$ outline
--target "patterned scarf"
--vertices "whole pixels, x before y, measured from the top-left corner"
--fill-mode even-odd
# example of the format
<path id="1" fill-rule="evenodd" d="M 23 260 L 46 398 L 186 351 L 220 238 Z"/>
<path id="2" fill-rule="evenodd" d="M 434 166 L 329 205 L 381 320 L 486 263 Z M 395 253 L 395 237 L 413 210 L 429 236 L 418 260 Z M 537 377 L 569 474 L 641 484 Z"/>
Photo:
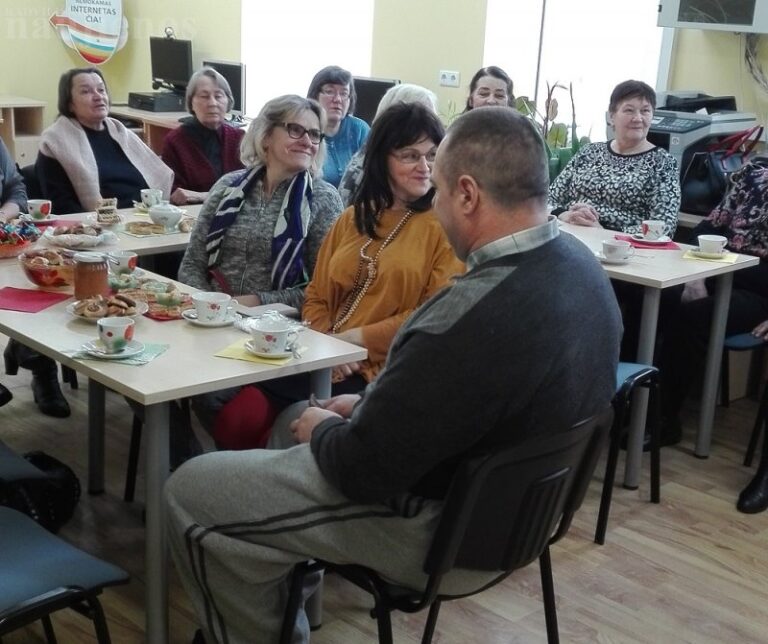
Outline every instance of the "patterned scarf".
<path id="1" fill-rule="evenodd" d="M 277 290 L 306 283 L 309 279 L 304 265 L 303 252 L 304 241 L 308 231 L 312 200 L 312 180 L 308 171 L 298 174 L 292 179 L 282 203 L 279 216 L 276 222 L 272 242 L 272 289 Z M 228 228 L 234 221 L 242 207 L 246 196 L 265 171 L 263 167 L 249 170 L 236 178 L 231 185 L 232 190 L 221 202 L 211 222 L 206 239 L 206 250 L 208 254 L 208 266 L 210 271 L 218 265 L 222 240 Z"/>

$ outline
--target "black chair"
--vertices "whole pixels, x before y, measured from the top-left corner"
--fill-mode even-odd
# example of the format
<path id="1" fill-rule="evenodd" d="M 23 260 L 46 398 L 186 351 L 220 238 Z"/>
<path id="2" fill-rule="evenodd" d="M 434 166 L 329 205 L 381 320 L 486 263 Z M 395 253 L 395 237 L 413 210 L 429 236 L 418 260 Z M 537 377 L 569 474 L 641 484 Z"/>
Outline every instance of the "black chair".
<path id="1" fill-rule="evenodd" d="M 724 339 L 723 346 L 720 384 L 721 400 L 721 406 L 728 407 L 730 402 L 730 387 L 729 358 L 730 352 L 740 352 L 749 351 L 753 352 L 750 359 L 749 373 L 747 383 L 747 394 L 752 397 L 756 396 L 759 384 L 766 346 L 766 341 L 749 333 L 742 333 L 728 336 Z"/>
<path id="2" fill-rule="evenodd" d="M 42 620 L 47 643 L 55 644 L 56 640 L 50 617 L 51 613 L 64 608 L 71 608 L 91 619 L 94 623 L 97 639 L 100 644 L 108 644 L 111 640 L 102 607 L 97 597 L 105 587 L 128 582 L 128 574 L 119 568 L 94 557 L 72 546 L 50 533 L 24 514 L 10 508 L 0 507 L 0 637 L 38 620 Z"/>
<path id="3" fill-rule="evenodd" d="M 56 640 L 49 615 L 63 608 L 73 608 L 94 621 L 98 642 L 108 644 L 111 640 L 98 597 L 104 587 L 127 582 L 129 577 L 123 570 L 89 555 L 63 541 L 46 530 L 34 520 L 36 504 L 26 496 L 26 490 L 33 490 L 36 482 L 47 480 L 47 474 L 0 442 L 0 503 L 13 507 L 0 507 L 0 637 L 37 620 L 41 619 L 48 644 L 55 644 Z"/>
<path id="4" fill-rule="evenodd" d="M 649 365 L 621 362 L 617 369 L 617 389 L 612 402 L 614 413 L 613 424 L 611 430 L 609 447 L 594 542 L 604 545 L 621 440 L 626 429 L 625 424 L 632 395 L 636 387 L 643 386 L 650 388 L 649 414 L 651 434 L 650 456 L 651 498 L 652 503 L 660 503 L 660 430 L 661 420 L 658 369 Z"/>
<path id="5" fill-rule="evenodd" d="M 457 599 L 481 592 L 538 558 L 540 564 L 548 642 L 554 644 L 559 640 L 549 547 L 567 533 L 574 514 L 581 505 L 611 423 L 612 411 L 608 410 L 561 433 L 468 458 L 457 470 L 446 498 L 443 512 L 422 569 L 429 576 L 424 590 L 415 590 L 394 585 L 381 578 L 374 570 L 359 565 L 339 565 L 322 561 L 300 564 L 295 568 L 281 635 L 281 643 L 290 643 L 301 599 L 304 576 L 307 572 L 322 568 L 337 573 L 373 595 L 380 643 L 392 643 L 390 611 L 416 612 L 429 607 L 422 643 L 431 642 L 442 601 Z M 455 567 L 489 571 L 493 577 L 482 588 L 457 596 L 440 594 L 442 578 Z"/>

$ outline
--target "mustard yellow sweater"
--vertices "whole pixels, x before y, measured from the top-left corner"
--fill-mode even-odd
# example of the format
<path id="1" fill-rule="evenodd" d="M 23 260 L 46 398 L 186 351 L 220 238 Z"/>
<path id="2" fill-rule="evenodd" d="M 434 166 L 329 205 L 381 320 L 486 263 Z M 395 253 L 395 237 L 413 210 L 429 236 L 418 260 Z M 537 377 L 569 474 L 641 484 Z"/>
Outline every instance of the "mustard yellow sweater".
<path id="1" fill-rule="evenodd" d="M 449 282 L 452 276 L 464 272 L 464 265 L 456 257 L 438 221 L 431 210 L 413 215 L 392 243 L 385 248 L 379 258 L 377 276 L 354 313 L 341 330 L 361 327 L 368 358 L 363 365 L 361 373 L 370 382 L 380 371 L 395 333 L 413 311 Z M 360 249 L 368 239 L 367 235 L 359 233 L 355 226 L 353 208 L 347 208 L 338 219 L 322 243 L 312 280 L 306 290 L 302 319 L 309 321 L 313 330 L 328 333 L 341 312 L 348 294 L 352 290 L 360 261 Z M 367 248 L 366 255 L 373 257 L 389 234 L 405 214 L 403 210 L 387 210 L 380 216 L 377 231 L 379 237 Z"/>

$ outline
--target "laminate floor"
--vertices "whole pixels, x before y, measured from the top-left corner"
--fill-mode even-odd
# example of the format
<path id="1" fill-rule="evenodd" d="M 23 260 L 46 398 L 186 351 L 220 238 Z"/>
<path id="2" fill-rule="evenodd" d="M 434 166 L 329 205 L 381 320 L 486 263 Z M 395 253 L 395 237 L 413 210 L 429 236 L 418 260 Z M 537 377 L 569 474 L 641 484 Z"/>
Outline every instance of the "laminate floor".
<path id="1" fill-rule="evenodd" d="M 662 504 L 650 505 L 646 459 L 641 487 L 635 492 L 616 487 L 606 546 L 599 547 L 592 541 L 599 499 L 601 464 L 586 501 L 568 536 L 551 550 L 562 642 L 641 643 L 768 643 L 768 513 L 750 516 L 736 512 L 734 505 L 738 492 L 749 480 L 753 471 L 740 465 L 756 408 L 755 401 L 742 400 L 718 409 L 712 455 L 705 461 L 692 456 L 695 416 L 690 409 L 682 444 L 662 450 Z M 136 504 L 122 503 L 122 488 L 131 426 L 131 414 L 121 396 L 107 396 L 107 493 L 92 497 L 85 492 L 73 519 L 60 535 L 92 553 L 121 565 L 133 575 L 129 585 L 106 590 L 103 600 L 114 642 L 120 644 L 143 643 L 143 540 L 142 511 L 143 479 L 139 479 Z M 443 643 L 537 643 L 546 641 L 538 568 L 535 563 L 484 594 L 443 606 L 434 642 Z M 74 410 L 71 419 L 51 419 L 41 415 L 33 404 L 27 372 L 1 380 L 14 391 L 14 401 L 0 410 L 0 439 L 21 452 L 40 448 L 71 465 L 85 485 L 87 381 L 76 391 L 64 390 Z M 376 642 L 375 623 L 368 616 L 369 600 L 362 592 L 333 577 L 326 580 L 324 626 L 313 635 L 313 643 L 332 644 Z M 172 644 L 187 644 L 195 629 L 194 617 L 184 593 L 172 575 L 170 624 Z M 60 644 L 81 644 L 95 641 L 90 622 L 68 610 L 56 614 L 54 622 Z M 425 615 L 394 616 L 396 642 L 418 642 Z M 35 644 L 44 640 L 38 624 L 3 638 L 4 644 Z"/>

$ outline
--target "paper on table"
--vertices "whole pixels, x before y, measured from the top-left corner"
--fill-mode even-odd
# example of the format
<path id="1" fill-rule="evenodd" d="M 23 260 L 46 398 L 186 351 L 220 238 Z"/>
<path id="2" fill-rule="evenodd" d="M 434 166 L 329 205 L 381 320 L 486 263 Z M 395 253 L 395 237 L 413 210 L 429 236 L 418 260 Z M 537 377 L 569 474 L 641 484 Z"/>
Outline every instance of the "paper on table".
<path id="1" fill-rule="evenodd" d="M 724 253 L 721 257 L 715 258 L 703 257 L 688 250 L 681 256 L 685 259 L 691 259 L 701 261 L 720 263 L 732 264 L 736 262 L 738 258 L 737 254 L 728 252 Z"/>
<path id="2" fill-rule="evenodd" d="M 245 339 L 237 341 L 214 354 L 218 357 L 243 360 L 262 364 L 266 364 L 278 366 L 286 364 L 292 357 L 280 358 L 262 358 L 251 353 L 245 348 L 245 344 L 248 340 Z"/>
<path id="3" fill-rule="evenodd" d="M 0 309 L 10 310 L 22 312 L 36 313 L 58 303 L 71 298 L 71 294 L 49 292 L 36 289 L 25 289 L 10 287 L 0 288 Z"/>

